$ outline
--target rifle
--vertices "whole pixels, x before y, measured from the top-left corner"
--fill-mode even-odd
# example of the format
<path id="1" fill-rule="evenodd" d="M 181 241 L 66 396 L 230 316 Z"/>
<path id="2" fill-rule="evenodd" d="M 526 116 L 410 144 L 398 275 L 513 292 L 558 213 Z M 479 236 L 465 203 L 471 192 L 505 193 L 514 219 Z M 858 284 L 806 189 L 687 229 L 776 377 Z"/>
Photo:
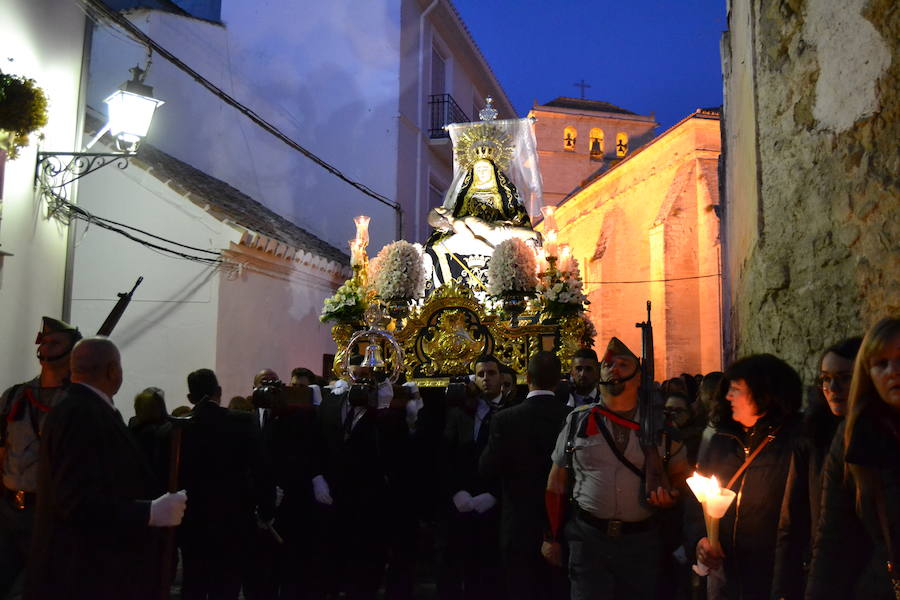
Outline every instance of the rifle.
<path id="1" fill-rule="evenodd" d="M 119 298 L 117 302 L 97 332 L 97 336 L 109 336 L 112 332 L 130 302 L 135 291 L 142 281 L 143 277 L 139 276 L 131 291 L 117 294 Z"/>
<path id="2" fill-rule="evenodd" d="M 641 447 L 645 455 L 645 475 L 644 482 L 646 494 L 661 487 L 667 490 L 671 489 L 666 469 L 667 455 L 665 461 L 659 456 L 658 447 L 667 435 L 663 406 L 664 402 L 656 387 L 655 380 L 653 336 L 651 317 L 651 302 L 647 300 L 647 321 L 635 324 L 642 332 L 641 380 L 639 389 L 638 412 L 638 419 L 640 426 L 638 434 Z"/>

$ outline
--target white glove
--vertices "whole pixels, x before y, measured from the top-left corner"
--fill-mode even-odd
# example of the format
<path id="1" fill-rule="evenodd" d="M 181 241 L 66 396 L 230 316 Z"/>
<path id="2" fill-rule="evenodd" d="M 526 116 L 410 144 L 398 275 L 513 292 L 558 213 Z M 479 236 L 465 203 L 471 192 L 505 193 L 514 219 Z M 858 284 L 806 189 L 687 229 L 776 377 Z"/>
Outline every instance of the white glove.
<path id="1" fill-rule="evenodd" d="M 152 501 L 150 507 L 149 526 L 154 527 L 174 527 L 180 525 L 184 515 L 187 499 L 187 495 L 185 489 L 175 493 L 167 493 Z"/>
<path id="2" fill-rule="evenodd" d="M 408 402 L 405 407 L 406 417 L 407 424 L 410 430 L 414 430 L 417 422 L 417 415 L 419 411 L 423 406 L 423 402 L 421 398 L 416 398 Z"/>
<path id="3" fill-rule="evenodd" d="M 320 386 L 316 384 L 313 384 L 309 386 L 312 396 L 312 402 L 313 406 L 320 406 L 322 399 L 322 395 L 321 391 Z"/>
<path id="4" fill-rule="evenodd" d="M 389 407 L 393 398 L 393 385 L 390 380 L 386 380 L 378 385 L 377 392 L 377 409 L 384 409 Z"/>
<path id="5" fill-rule="evenodd" d="M 479 514 L 483 514 L 488 511 L 496 505 L 496 499 L 491 493 L 482 493 L 472 498 L 471 503 L 472 509 L 476 511 Z"/>
<path id="6" fill-rule="evenodd" d="M 474 509 L 472 504 L 473 500 L 472 496 L 466 490 L 459 490 L 452 498 L 454 504 L 458 512 L 463 513 L 471 512 Z"/>
<path id="7" fill-rule="evenodd" d="M 328 484 L 323 475 L 317 475 L 312 479 L 314 497 L 318 503 L 329 506 L 333 504 L 333 500 L 330 493 L 330 489 Z"/>
<path id="8" fill-rule="evenodd" d="M 284 490 L 277 485 L 275 488 L 275 506 L 276 508 L 280 506 L 284 498 Z"/>
<path id="9" fill-rule="evenodd" d="M 327 389 L 331 390 L 332 394 L 336 395 L 340 395 L 349 390 L 349 383 L 342 379 L 340 379 Z"/>

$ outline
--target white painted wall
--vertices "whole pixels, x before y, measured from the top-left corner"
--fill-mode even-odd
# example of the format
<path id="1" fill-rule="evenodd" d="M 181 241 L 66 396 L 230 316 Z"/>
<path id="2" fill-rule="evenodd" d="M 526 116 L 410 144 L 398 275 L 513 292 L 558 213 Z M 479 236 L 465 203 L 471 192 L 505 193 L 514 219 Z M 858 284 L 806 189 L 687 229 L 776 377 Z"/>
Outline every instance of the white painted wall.
<path id="1" fill-rule="evenodd" d="M 33 343 L 43 315 L 61 317 L 62 311 L 66 234 L 65 228 L 43 217 L 44 211 L 32 191 L 38 136 L 32 136 L 32 145 L 22 151 L 18 160 L 6 162 L 0 228 L 0 249 L 15 255 L 0 259 L 0 387 L 6 387 L 34 376 L 39 370 Z M 43 149 L 59 151 L 73 150 L 77 138 L 76 131 L 84 29 L 84 16 L 77 4 L 64 0 L 4 0 L 0 12 L 0 67 L 5 72 L 31 77 L 46 92 L 49 102 L 49 123 L 44 129 Z"/>
<path id="2" fill-rule="evenodd" d="M 218 272 L 205 265 L 165 256 L 114 233 L 79 222 L 77 228 L 72 309 L 73 321 L 86 333 L 94 333 L 114 306 L 117 293 L 129 290 L 140 274 L 144 280 L 111 337 L 121 349 L 125 383 L 115 399 L 126 419 L 133 414 L 133 399 L 136 393 L 151 385 L 164 389 L 169 409 L 186 403 L 186 374 L 201 367 L 215 368 L 218 321 Z M 212 250 L 222 248 L 239 239 L 239 233 L 215 219 L 137 166 L 131 165 L 124 172 L 109 166 L 84 179 L 80 191 L 80 206 L 96 215 L 131 225 L 185 244 Z"/>
<path id="3" fill-rule="evenodd" d="M 314 268 L 298 265 L 288 270 L 284 260 L 245 249 L 238 260 L 248 263 L 239 276 L 221 277 L 219 300 L 219 328 L 216 371 L 223 390 L 223 403 L 235 395 L 247 395 L 251 388 L 253 376 L 264 368 L 273 368 L 284 381 L 288 381 L 292 368 L 304 366 L 321 375 L 322 354 L 336 352 L 329 325 L 321 324 L 318 318 L 324 301 L 345 278 L 336 278 Z"/>
<path id="4" fill-rule="evenodd" d="M 130 17 L 156 41 L 295 140 L 349 176 L 391 199 L 396 195 L 397 117 L 398 108 L 400 20 L 398 4 L 349 2 L 299 3 L 288 0 L 273 0 L 264 3 L 227 0 L 222 5 L 222 26 L 160 12 L 135 11 Z M 159 112 L 148 139 L 157 147 L 234 186 L 337 247 L 345 248 L 354 231 L 352 216 L 370 214 L 372 247 L 376 250 L 395 236 L 395 212 L 352 188 L 256 126 L 160 57 L 155 57 L 146 82 L 154 86 L 156 96 L 169 102 Z M 104 29 L 97 33 L 92 54 L 89 105 L 102 108 L 102 99 L 127 77 L 127 68 L 144 61 L 143 49 Z"/>

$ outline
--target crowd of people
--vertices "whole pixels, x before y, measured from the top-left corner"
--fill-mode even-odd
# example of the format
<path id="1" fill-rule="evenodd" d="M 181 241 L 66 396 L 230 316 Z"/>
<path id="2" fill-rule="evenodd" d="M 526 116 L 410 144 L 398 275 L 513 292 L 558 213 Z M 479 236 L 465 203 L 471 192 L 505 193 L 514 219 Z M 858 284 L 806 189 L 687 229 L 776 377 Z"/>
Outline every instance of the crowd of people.
<path id="1" fill-rule="evenodd" d="M 113 401 L 123 379 L 119 350 L 108 338 L 82 338 L 76 327 L 45 317 L 37 340 L 41 374 L 6 390 L 0 401 L 3 485 L 0 502 L 0 598 L 167 598 L 178 568 L 183 599 L 212 599 L 490 599 L 720 598 L 741 599 L 900 598 L 896 561 L 900 538 L 900 319 L 883 319 L 862 337 L 844 340 L 822 351 L 817 384 L 806 388 L 794 368 L 773 354 L 748 355 L 719 372 L 677 377 L 641 390 L 641 361 L 622 341 L 612 337 L 600 357 L 590 348 L 575 351 L 565 374 L 555 352 L 534 353 L 521 375 L 490 354 L 477 358 L 468 374 L 441 388 L 392 381 L 357 354 L 351 357 L 348 378 L 326 381 L 298 366 L 285 383 L 271 368 L 259 371 L 244 393 L 224 403 L 215 372 L 204 367 L 187 373 L 188 404 L 169 413 L 164 389 L 149 387 L 134 398 L 135 415 L 126 426 Z M 693 471 L 715 478 L 738 495 L 711 537 L 702 507 L 684 482 Z M 651 402 L 664 414 L 659 437 L 645 435 L 646 403 Z"/>

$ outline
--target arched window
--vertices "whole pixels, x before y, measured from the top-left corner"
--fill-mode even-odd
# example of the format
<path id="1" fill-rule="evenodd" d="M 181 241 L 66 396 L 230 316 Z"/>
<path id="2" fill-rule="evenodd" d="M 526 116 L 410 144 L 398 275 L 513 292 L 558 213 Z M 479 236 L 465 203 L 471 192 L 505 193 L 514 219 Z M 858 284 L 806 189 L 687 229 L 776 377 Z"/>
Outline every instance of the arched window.
<path id="1" fill-rule="evenodd" d="M 564 129 L 564 150 L 575 152 L 575 147 L 577 135 L 577 130 L 573 127 L 569 126 Z"/>
<path id="2" fill-rule="evenodd" d="M 623 132 L 619 132 L 616 137 L 616 155 L 619 157 L 623 157 L 627 154 L 628 150 L 628 138 L 627 134 Z"/>
<path id="3" fill-rule="evenodd" d="M 604 140 L 604 135 L 602 130 L 598 128 L 594 128 L 590 130 L 590 157 L 593 159 L 601 159 L 605 151 Z"/>

